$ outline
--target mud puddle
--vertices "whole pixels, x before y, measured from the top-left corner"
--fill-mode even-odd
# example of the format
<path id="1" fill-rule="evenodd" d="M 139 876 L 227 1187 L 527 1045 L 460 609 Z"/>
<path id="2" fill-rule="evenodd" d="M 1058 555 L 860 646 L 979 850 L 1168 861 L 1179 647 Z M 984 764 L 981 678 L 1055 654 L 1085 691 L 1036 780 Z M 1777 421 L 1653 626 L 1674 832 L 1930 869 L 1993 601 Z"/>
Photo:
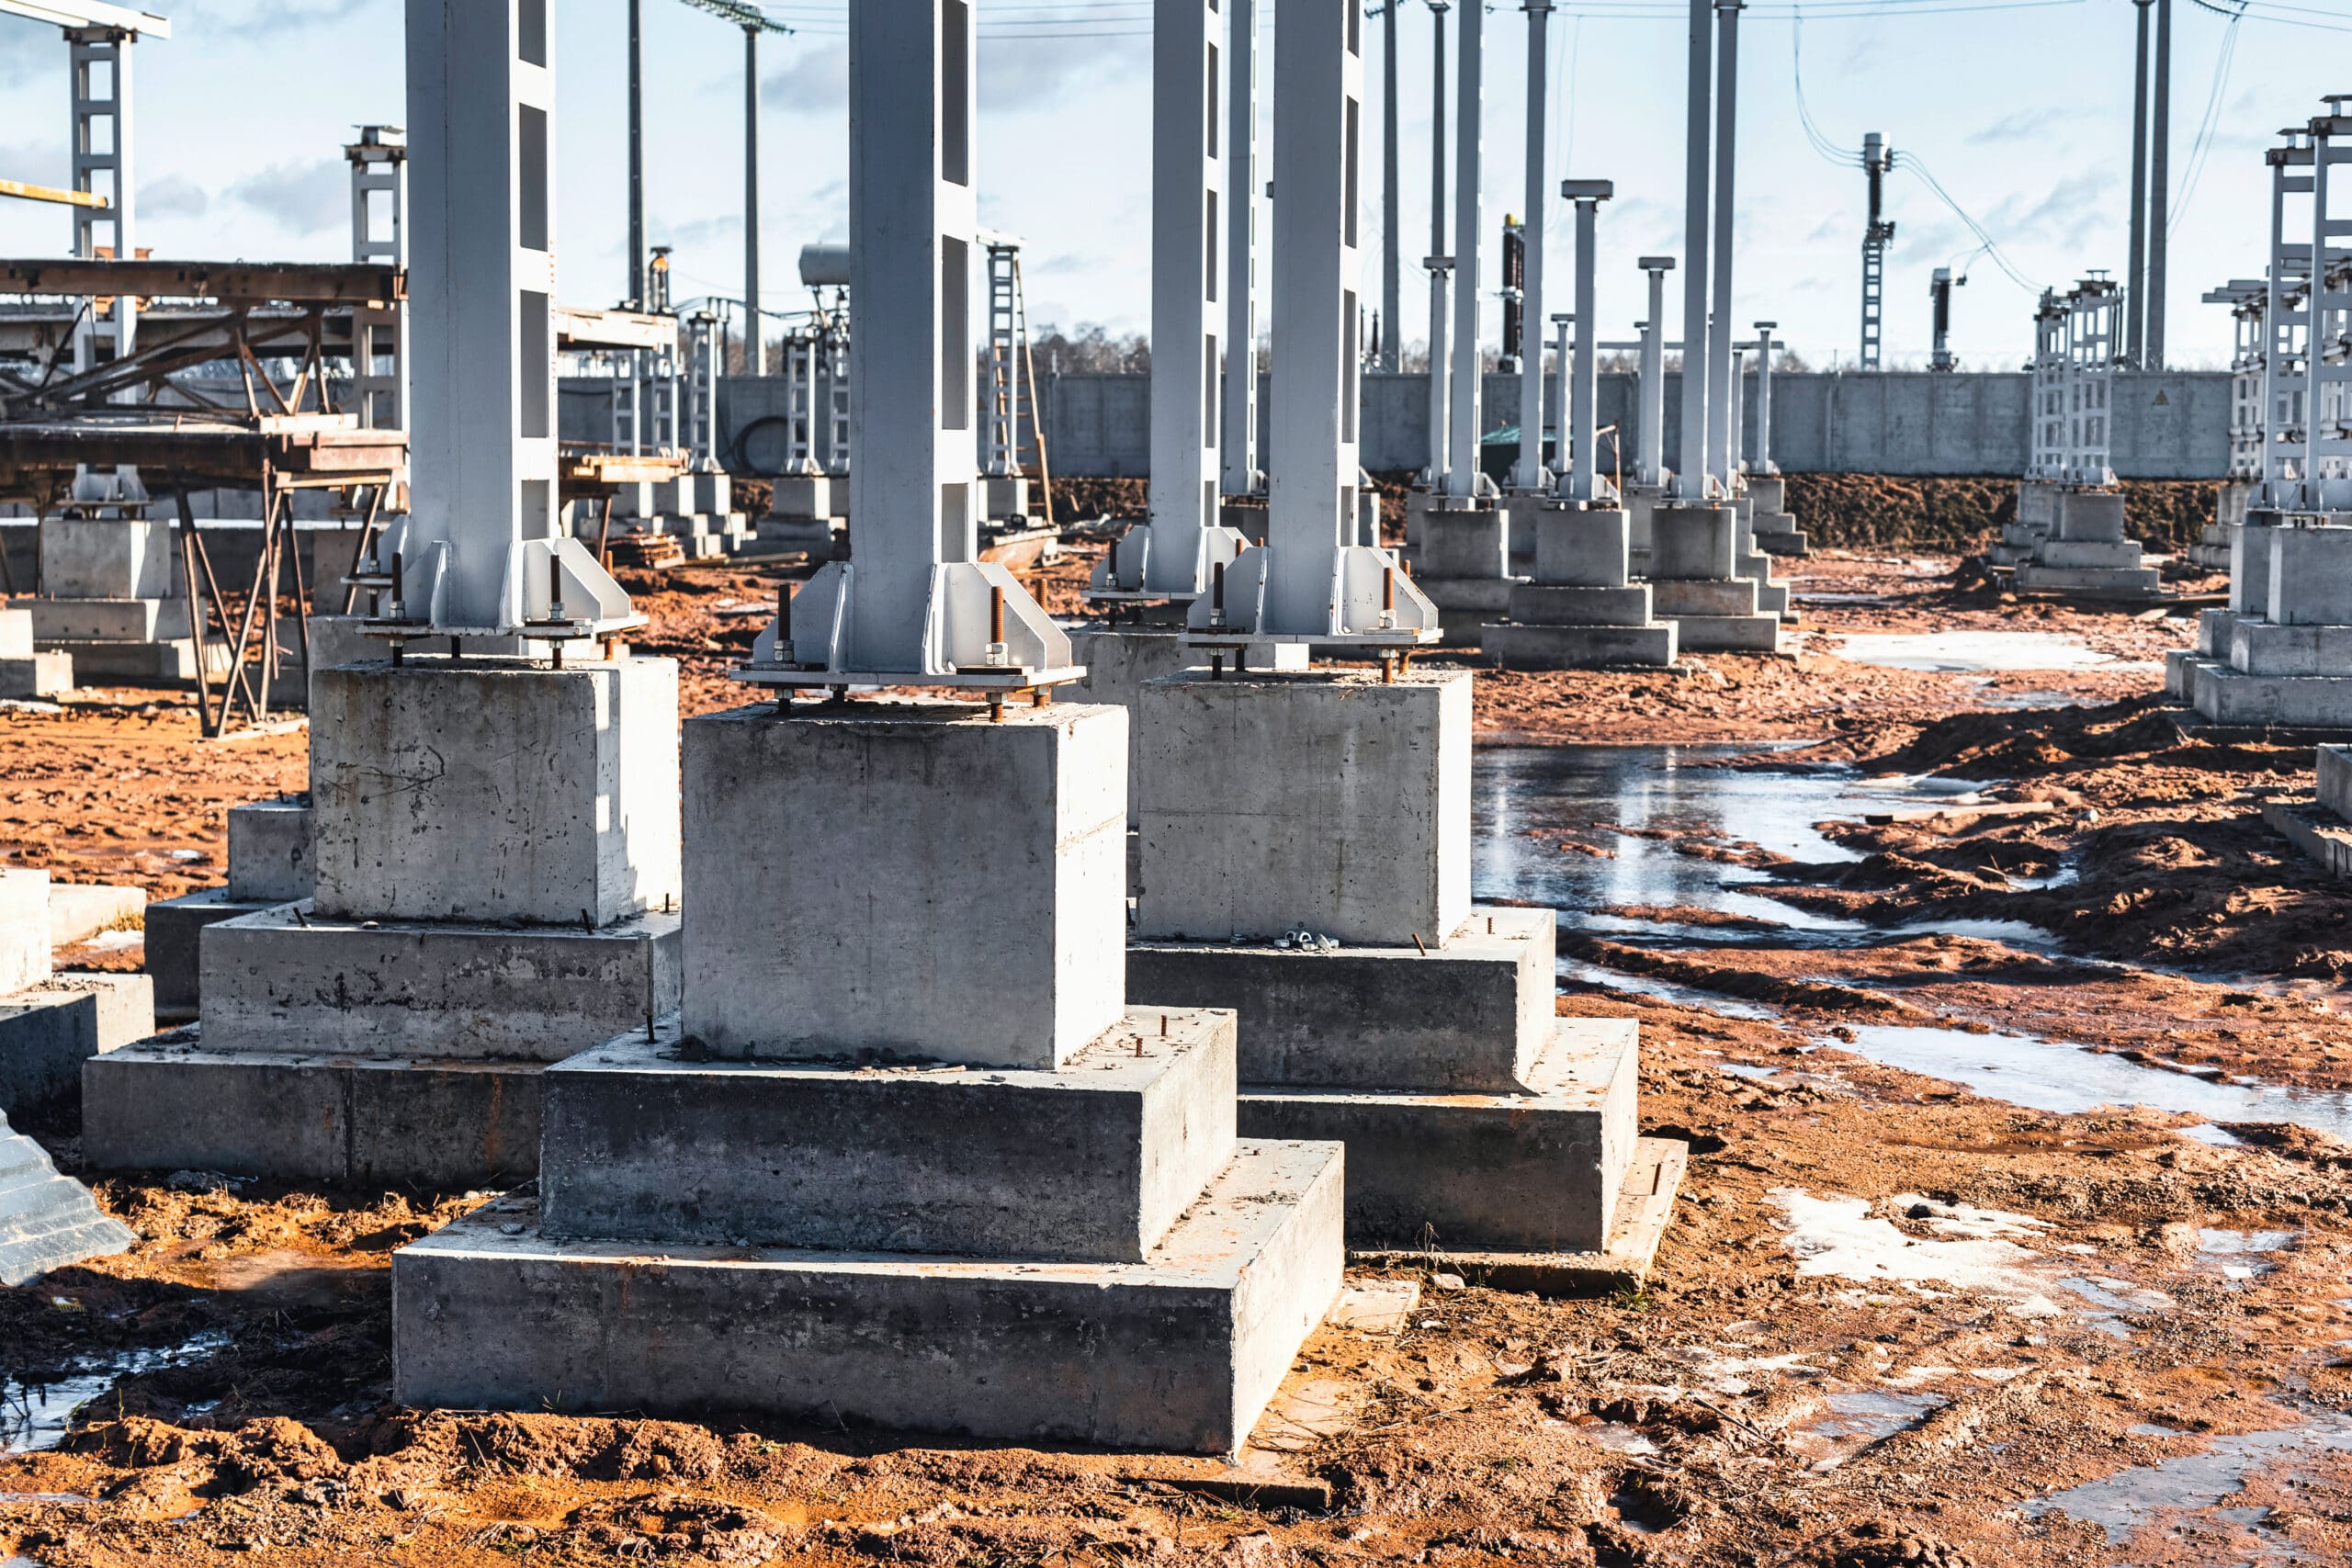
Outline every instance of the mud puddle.
<path id="1" fill-rule="evenodd" d="M 1852 662 L 1890 668 L 1944 673 L 1981 673 L 2028 671 L 2079 671 L 2118 663 L 2114 656 L 2093 649 L 2078 637 L 2059 633 L 1998 630 L 1957 630 L 1928 633 L 1849 633 L 1826 650 L 1832 656 Z"/>
<path id="2" fill-rule="evenodd" d="M 62 1376 L 40 1380 L 0 1374 L 0 1455 L 53 1449 L 61 1442 L 82 1408 L 109 1393 L 124 1377 L 190 1364 L 227 1346 L 231 1337 L 216 1331 L 198 1335 L 175 1346 L 129 1350 L 108 1358 L 85 1360 Z"/>
<path id="3" fill-rule="evenodd" d="M 2352 1450 L 2352 1416 L 2323 1410 L 2301 1413 L 2278 1405 L 2274 1412 L 2284 1422 L 2303 1415 L 2301 1424 L 2209 1438 L 2203 1450 L 2164 1460 L 2063 1491 L 2023 1506 L 2028 1516 L 2038 1518 L 2052 1513 L 2105 1528 L 2110 1544 L 2121 1544 L 2137 1529 L 2173 1515 L 2208 1511 L 2242 1490 L 2250 1473 L 2292 1466 L 2294 1460 Z M 2221 1517 L 2230 1523 L 2253 1523 L 2267 1509 L 2225 1510 Z M 2291 1554 L 2277 1561 L 2308 1560 Z"/>

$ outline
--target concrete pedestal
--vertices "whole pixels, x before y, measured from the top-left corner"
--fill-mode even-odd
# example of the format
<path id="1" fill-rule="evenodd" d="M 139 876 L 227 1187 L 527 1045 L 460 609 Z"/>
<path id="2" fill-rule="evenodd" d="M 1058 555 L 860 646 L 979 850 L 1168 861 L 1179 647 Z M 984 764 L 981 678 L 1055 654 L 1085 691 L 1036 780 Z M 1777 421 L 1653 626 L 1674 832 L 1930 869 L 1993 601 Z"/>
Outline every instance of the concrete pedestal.
<path id="1" fill-rule="evenodd" d="M 2335 525 L 2258 525 L 2251 521 L 2239 530 L 2230 611 L 2200 624 L 2200 641 L 2211 628 L 2211 658 L 2180 660 L 2181 692 L 2208 721 L 2219 724 L 2324 730 L 2352 729 L 2352 527 Z M 2256 560 L 2266 568 L 2267 583 L 2257 588 L 2252 580 Z M 2258 612 L 2241 609 L 2259 602 Z"/>
<path id="2" fill-rule="evenodd" d="M 307 795 L 290 795 L 232 807 L 228 814 L 228 863 L 226 886 L 147 905 L 144 944 L 147 973 L 154 979 L 157 1016 L 177 1023 L 195 1017 L 201 993 L 199 942 L 203 927 L 280 904 L 310 898 L 313 892 L 311 815 Z"/>
<path id="3" fill-rule="evenodd" d="M 1029 479 L 1021 476 L 987 476 L 979 479 L 984 506 L 981 515 L 984 520 L 1026 520 L 1029 513 Z"/>
<path id="4" fill-rule="evenodd" d="M 1787 587 L 1774 581 L 1772 555 L 1758 548 L 1754 532 L 1753 498 L 1743 496 L 1731 502 L 1735 513 L 1736 572 L 1757 583 L 1758 612 L 1787 619 L 1792 618 Z"/>
<path id="5" fill-rule="evenodd" d="M 11 1129 L 5 1114 L 0 1114 L 0 1287 L 22 1287 L 46 1272 L 88 1259 L 127 1251 L 137 1239 L 131 1231 L 99 1210 L 87 1188 L 58 1173 L 43 1147 Z"/>
<path id="6" fill-rule="evenodd" d="M 1777 651 L 1779 645 L 1779 615 L 1760 608 L 1757 580 L 1738 574 L 1740 530 L 1737 510 L 1728 505 L 1674 504 L 1658 506 L 1654 513 L 1651 568 L 1654 614 L 1676 626 L 1679 651 Z"/>
<path id="7" fill-rule="evenodd" d="M 1208 655 L 1182 645 L 1182 627 L 1175 625 L 1109 626 L 1067 626 L 1074 662 L 1086 668 L 1086 677 L 1062 690 L 1073 700 L 1118 705 L 1131 710 L 1128 773 L 1128 815 L 1131 825 L 1137 814 L 1136 784 L 1144 768 L 1139 751 L 1141 728 L 1131 716 L 1145 682 L 1190 669 L 1207 669 Z M 1244 649 L 1239 661 L 1246 669 L 1262 671 L 1305 671 L 1309 663 L 1309 647 L 1297 643 L 1252 644 Z"/>
<path id="8" fill-rule="evenodd" d="M 2138 600 L 2161 596 L 2161 578 L 2157 569 L 2143 565 L 2140 546 L 2125 537 L 2124 499 L 2119 491 L 2059 490 L 2053 527 L 2034 546 L 2030 558 L 2018 565 L 2014 584 L 2020 593 L 2045 593 L 2096 600 Z"/>
<path id="9" fill-rule="evenodd" d="M 1482 648 L 1503 668 L 1555 669 L 1667 666 L 1674 660 L 1677 646 L 1675 626 L 1651 619 L 1651 585 L 1631 582 L 1630 517 L 1618 508 L 1555 506 L 1539 518 L 1532 581 L 1514 585 L 1507 602 L 1508 623 L 1489 624 L 1481 634 Z"/>
<path id="10" fill-rule="evenodd" d="M 1414 565 L 1414 583 L 1437 606 L 1443 646 L 1476 646 L 1484 625 L 1500 617 L 1506 610 L 1510 587 L 1517 580 L 1511 562 L 1511 544 L 1515 532 L 1512 511 L 1493 501 L 1437 497 L 1420 498 L 1419 532 Z"/>
<path id="11" fill-rule="evenodd" d="M 141 975 L 51 975 L 51 943 L 57 933 L 49 875 L 41 871 L 0 870 L 0 1116 L 51 1111 L 74 1097 L 84 1060 L 152 1033 L 154 1021 L 153 989 L 148 977 Z"/>
<path id="12" fill-rule="evenodd" d="M 0 606 L 0 699 L 45 699 L 71 691 L 73 682 L 72 660 L 68 653 L 38 651 L 34 640 L 34 615 L 31 609 Z"/>
<path id="13" fill-rule="evenodd" d="M 1400 947 L 1457 930 L 1469 914 L 1470 673 L 1414 669 L 1386 684 L 1372 672 L 1254 673 L 1244 679 L 1186 672 L 1146 683 L 1139 705 L 1141 877 L 1136 933 L 1145 940 L 1270 939 L 1299 927 L 1348 942 Z"/>

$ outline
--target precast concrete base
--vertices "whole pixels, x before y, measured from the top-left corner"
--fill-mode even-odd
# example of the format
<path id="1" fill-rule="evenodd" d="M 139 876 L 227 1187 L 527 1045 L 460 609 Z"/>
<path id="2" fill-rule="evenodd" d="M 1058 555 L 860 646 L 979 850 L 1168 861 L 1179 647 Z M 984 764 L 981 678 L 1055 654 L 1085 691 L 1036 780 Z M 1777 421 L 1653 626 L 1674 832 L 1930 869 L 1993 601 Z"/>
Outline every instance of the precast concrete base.
<path id="1" fill-rule="evenodd" d="M 1638 626 L 1494 624 L 1484 628 L 1482 649 L 1500 668 L 1522 671 L 1571 670 L 1662 669 L 1673 665 L 1679 650 L 1677 624 L 1670 622 L 1656 622 Z"/>
<path id="2" fill-rule="evenodd" d="M 1661 620 L 1675 624 L 1679 651 L 1778 651 L 1780 634 L 1780 616 L 1760 610 L 1758 585 L 1751 579 L 1658 579 L 1653 581 L 1653 613 Z"/>
<path id="3" fill-rule="evenodd" d="M 74 688 L 74 663 L 71 654 L 62 651 L 36 651 L 18 657 L 0 657 L 0 700 L 40 700 L 63 695 Z"/>
<path id="4" fill-rule="evenodd" d="M 201 996 L 200 936 L 205 927 L 273 908 L 277 900 L 261 901 L 234 898 L 225 887 L 207 889 L 146 906 L 143 946 L 145 971 L 153 982 L 157 1020 L 171 1023 L 190 1021 L 197 1016 Z"/>
<path id="5" fill-rule="evenodd" d="M 98 1257 L 126 1252 L 138 1239 L 127 1226 L 102 1213 L 86 1187 L 57 1172 L 46 1151 L 32 1139 L 12 1131 L 5 1115 L 0 1115 L 0 1287 L 21 1287 L 44 1273 Z"/>
<path id="6" fill-rule="evenodd" d="M 1277 1087 L 1242 1083 L 1238 1125 L 1244 1137 L 1332 1140 L 1347 1145 L 1347 1236 L 1351 1248 L 1424 1246 L 1487 1251 L 1562 1252 L 1602 1249 L 1636 1137 L 1637 1023 L 1630 1019 L 1556 1020 L 1523 1093 L 1491 1094 Z"/>
<path id="7" fill-rule="evenodd" d="M 75 598 L 45 596 L 17 601 L 17 606 L 31 612 L 33 637 L 40 647 L 51 647 L 87 640 L 150 643 L 183 639 L 190 637 L 190 625 L 184 598 Z"/>
<path id="8" fill-rule="evenodd" d="M 1478 647 L 1485 626 L 1504 616 L 1512 590 L 1521 584 L 1521 579 L 1503 577 L 1472 578 L 1416 575 L 1412 581 L 1438 608 L 1442 647 Z"/>
<path id="9" fill-rule="evenodd" d="M 1806 558 L 1811 553 L 1807 536 L 1793 516 L 1783 512 L 1759 510 L 1755 514 L 1753 524 L 1754 543 L 1759 551 L 1780 558 Z"/>
<path id="10" fill-rule="evenodd" d="M 1083 1263 L 914 1254 L 846 1253 L 666 1243 L 658 1247 L 547 1237 L 533 1196 L 502 1198 L 393 1257 L 394 1397 L 406 1405 L 577 1411 L 634 1410 L 670 1417 L 735 1412 L 945 1433 L 998 1442 L 1072 1442 L 1216 1454 L 1237 1451 L 1340 1286 L 1343 1154 L 1329 1144 L 1247 1141 L 1144 1259 Z"/>
<path id="11" fill-rule="evenodd" d="M 1144 682 L 1192 668 L 1210 668 L 1209 654 L 1183 646 L 1181 624 L 1069 626 L 1073 662 L 1086 669 L 1085 678 L 1064 688 L 1064 699 L 1114 705 L 1133 710 Z M 1309 662 L 1309 647 L 1296 642 L 1248 645 L 1241 652 L 1239 665 L 1251 670 L 1306 670 Z M 1140 728 L 1131 722 L 1129 733 L 1129 820 L 1136 819 L 1136 790 L 1141 767 Z"/>
<path id="12" fill-rule="evenodd" d="M 753 528 L 752 538 L 762 547 L 785 553 L 804 552 L 819 563 L 837 558 L 846 534 L 846 520 L 839 517 L 797 517 L 771 515 L 761 519 Z"/>
<path id="13" fill-rule="evenodd" d="M 2352 731 L 2352 675 L 2250 674 L 2219 661 L 2199 666 L 2193 677 L 2193 705 L 2199 715 L 2211 724 L 2230 726 L 2282 727 L 2301 729 Z"/>
<path id="14" fill-rule="evenodd" d="M 198 667 L 196 649 L 192 638 L 164 641 L 76 639 L 56 642 L 49 649 L 68 657 L 76 681 L 83 686 L 119 685 L 135 687 L 178 686 L 195 682 Z M 208 667 L 215 677 L 227 673 L 229 649 L 216 641 L 208 643 Z"/>
<path id="15" fill-rule="evenodd" d="M 1137 1008 L 1230 1008 L 1238 1013 L 1239 1081 L 1299 1086 L 1509 1091 L 1526 1087 L 1552 1033 L 1556 921 L 1550 909 L 1474 907 L 1469 919 L 1442 942 L 1396 946 L 1343 946 L 1326 951 L 1261 944 L 1138 941 L 1127 948 L 1126 993 Z"/>
<path id="16" fill-rule="evenodd" d="M 359 1186 L 410 1185 L 444 1190 L 509 1185 L 535 1175 L 537 1163 L 543 1063 L 371 1056 L 208 1048 L 197 1025 L 84 1062 L 83 1152 L 85 1162 L 98 1169 L 193 1169 Z"/>
<path id="17" fill-rule="evenodd" d="M 1758 612 L 1786 619 L 1792 617 L 1789 587 L 1773 580 L 1771 555 L 1750 549 L 1742 553 L 1739 558 L 1738 574 L 1757 584 Z"/>
<path id="18" fill-rule="evenodd" d="M 93 1056 L 125 1046 L 154 1032 L 153 985 L 147 975 L 59 974 L 14 993 L 0 995 L 0 1113 L 19 1118 L 70 1104 L 79 1091 L 82 1065 Z"/>
<path id="19" fill-rule="evenodd" d="M 2152 567 L 2067 566 L 2044 564 L 2037 558 L 2018 565 L 2014 584 L 2018 592 L 2102 601 L 2132 601 L 2162 597 L 2160 570 Z M 2044 555 L 2062 545 L 2058 542 L 2045 542 L 2039 549 Z"/>

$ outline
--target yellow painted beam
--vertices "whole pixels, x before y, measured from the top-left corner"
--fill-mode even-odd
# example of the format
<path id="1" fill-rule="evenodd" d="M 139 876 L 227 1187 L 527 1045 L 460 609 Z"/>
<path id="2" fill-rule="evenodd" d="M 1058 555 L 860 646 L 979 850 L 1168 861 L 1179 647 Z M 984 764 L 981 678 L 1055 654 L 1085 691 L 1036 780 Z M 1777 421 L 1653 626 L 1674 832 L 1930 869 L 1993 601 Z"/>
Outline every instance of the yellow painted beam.
<path id="1" fill-rule="evenodd" d="M 13 180 L 0 179 L 0 196 L 93 209 L 104 208 L 107 199 L 94 193 L 51 187 Z"/>

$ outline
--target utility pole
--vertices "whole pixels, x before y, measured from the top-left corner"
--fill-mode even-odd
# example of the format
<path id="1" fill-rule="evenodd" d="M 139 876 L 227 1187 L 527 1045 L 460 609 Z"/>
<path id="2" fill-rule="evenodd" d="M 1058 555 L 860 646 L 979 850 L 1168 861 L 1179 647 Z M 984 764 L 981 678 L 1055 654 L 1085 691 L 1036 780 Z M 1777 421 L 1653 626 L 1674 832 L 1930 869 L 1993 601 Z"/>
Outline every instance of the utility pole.
<path id="1" fill-rule="evenodd" d="M 1676 494 L 1690 502 L 1705 498 L 1707 488 L 1707 361 L 1709 283 L 1710 139 L 1714 62 L 1710 0 L 1690 0 L 1686 161 L 1686 275 L 1684 280 L 1680 425 Z"/>
<path id="2" fill-rule="evenodd" d="M 2148 276 L 2146 282 L 2145 337 L 2139 358 L 2143 368 L 2162 369 L 2165 360 L 2166 260 L 2167 248 L 2169 103 L 2172 0 L 2156 0 L 2156 32 L 2154 99 L 2149 161 Z"/>
<path id="3" fill-rule="evenodd" d="M 1883 181 L 1893 159 L 1879 132 L 1866 133 L 1862 159 L 1868 187 L 1868 218 L 1862 245 L 1861 319 L 1858 367 L 1864 372 L 1877 372 L 1882 367 L 1884 254 L 1895 233 L 1895 225 L 1883 218 Z"/>
<path id="4" fill-rule="evenodd" d="M 1399 12 L 1404 0 L 1385 0 L 1382 9 L 1384 46 L 1384 148 L 1383 299 L 1380 368 L 1393 374 L 1401 369 L 1401 199 L 1397 46 Z"/>
<path id="5" fill-rule="evenodd" d="M 642 0 L 628 0 L 628 224 L 626 303 L 632 309 L 641 309 L 646 297 L 646 235 L 643 188 L 643 87 Z"/>
<path id="6" fill-rule="evenodd" d="M 2145 340 L 2145 288 L 2147 270 L 2147 179 L 2150 8 L 2154 0 L 2133 0 L 2136 15 L 2136 52 L 2129 231 L 2122 354 L 2129 362 L 2139 365 Z"/>
<path id="7" fill-rule="evenodd" d="M 759 36 L 765 23 L 746 21 L 743 26 L 745 51 L 745 97 L 744 205 L 745 254 L 743 276 L 745 375 L 757 377 L 763 372 L 760 272 L 759 142 L 758 115 L 760 97 Z"/>

